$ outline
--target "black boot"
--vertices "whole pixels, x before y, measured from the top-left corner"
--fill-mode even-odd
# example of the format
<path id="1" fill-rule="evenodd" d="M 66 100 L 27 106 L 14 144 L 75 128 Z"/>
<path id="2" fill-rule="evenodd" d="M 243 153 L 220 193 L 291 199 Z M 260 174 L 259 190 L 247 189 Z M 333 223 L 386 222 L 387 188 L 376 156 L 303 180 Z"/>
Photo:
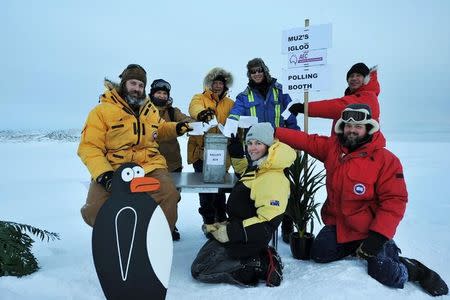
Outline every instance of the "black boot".
<path id="1" fill-rule="evenodd" d="M 290 235 L 293 231 L 293 222 L 289 216 L 285 214 L 284 214 L 281 226 L 282 235 L 282 239 L 285 243 L 289 243 L 290 237 Z"/>
<path id="2" fill-rule="evenodd" d="M 400 261 L 406 266 L 408 271 L 409 281 L 418 282 L 424 290 L 433 296 L 439 296 L 448 294 L 448 289 L 447 285 L 438 274 L 434 271 L 430 269 L 417 260 L 404 257 L 400 257 Z"/>
<path id="3" fill-rule="evenodd" d="M 172 232 L 172 239 L 173 241 L 177 241 L 180 240 L 180 234 L 176 226 L 175 226 L 173 231 Z"/>
<path id="4" fill-rule="evenodd" d="M 279 286 L 283 278 L 282 272 L 283 266 L 281 258 L 278 254 L 274 248 L 269 246 L 266 253 L 263 253 L 261 259 L 262 279 L 266 280 L 265 281 L 267 286 L 272 287 Z"/>
<path id="5" fill-rule="evenodd" d="M 262 272 L 261 266 L 261 262 L 259 257 L 255 258 L 249 258 L 241 260 L 242 267 L 240 269 L 233 272 L 231 274 L 234 279 L 243 284 L 249 286 L 255 286 L 257 285 Z"/>

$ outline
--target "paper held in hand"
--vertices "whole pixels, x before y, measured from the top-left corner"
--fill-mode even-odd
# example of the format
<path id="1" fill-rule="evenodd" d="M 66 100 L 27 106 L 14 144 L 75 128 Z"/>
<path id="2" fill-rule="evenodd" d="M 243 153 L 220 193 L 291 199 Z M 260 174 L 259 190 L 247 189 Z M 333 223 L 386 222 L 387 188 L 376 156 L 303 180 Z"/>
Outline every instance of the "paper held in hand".
<path id="1" fill-rule="evenodd" d="M 290 113 L 289 109 L 292 105 L 298 103 L 302 103 L 298 100 L 296 101 L 291 101 L 281 115 L 285 120 L 289 118 L 291 114 L 291 111 Z"/>
<path id="2" fill-rule="evenodd" d="M 215 117 L 207 123 L 203 122 L 197 122 L 189 123 L 192 129 L 194 129 L 187 134 L 194 136 L 197 135 L 197 136 L 202 135 L 210 129 L 217 126 L 223 135 L 227 137 L 231 137 L 231 133 L 232 134 L 236 135 L 238 128 L 248 128 L 258 123 L 258 118 L 255 116 L 241 116 L 239 121 L 232 119 L 228 118 L 226 122 L 225 126 L 219 123 Z"/>
<path id="3" fill-rule="evenodd" d="M 241 128 L 248 128 L 258 123 L 258 118 L 255 116 L 240 116 L 239 121 L 238 127 Z"/>
<path id="4" fill-rule="evenodd" d="M 225 126 L 224 126 L 221 124 L 218 125 L 219 130 L 221 131 L 223 135 L 227 137 L 231 137 L 231 133 L 232 134 L 236 135 L 239 123 L 239 121 L 232 119 L 228 118 L 226 121 Z"/>
<path id="5" fill-rule="evenodd" d="M 189 135 L 194 136 L 198 136 L 202 135 L 210 129 L 217 126 L 218 124 L 216 117 L 213 117 L 208 123 L 204 122 L 195 122 L 189 123 L 191 127 L 193 130 L 188 133 Z"/>

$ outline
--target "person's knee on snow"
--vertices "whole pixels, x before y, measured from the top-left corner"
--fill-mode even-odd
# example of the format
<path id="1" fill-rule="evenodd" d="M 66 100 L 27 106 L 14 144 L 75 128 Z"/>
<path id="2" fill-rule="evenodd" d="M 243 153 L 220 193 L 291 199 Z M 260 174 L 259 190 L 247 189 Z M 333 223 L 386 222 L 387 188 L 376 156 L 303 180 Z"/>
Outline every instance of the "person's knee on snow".
<path id="1" fill-rule="evenodd" d="M 408 275 L 406 267 L 400 262 L 398 254 L 400 250 L 396 245 L 394 241 L 390 240 L 384 244 L 383 248 L 376 256 L 368 259 L 368 274 L 373 278 L 383 284 L 390 287 L 399 288 L 403 288 L 405 283 L 408 279 Z"/>

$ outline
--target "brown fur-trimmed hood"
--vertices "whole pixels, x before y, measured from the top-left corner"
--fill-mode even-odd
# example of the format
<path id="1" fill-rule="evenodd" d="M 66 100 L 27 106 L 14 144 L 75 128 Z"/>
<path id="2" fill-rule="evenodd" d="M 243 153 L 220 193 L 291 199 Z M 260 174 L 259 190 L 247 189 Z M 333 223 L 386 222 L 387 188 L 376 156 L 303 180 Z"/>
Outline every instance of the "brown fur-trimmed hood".
<path id="1" fill-rule="evenodd" d="M 113 81 L 108 79 L 109 78 L 104 78 L 104 86 L 109 90 L 115 89 L 118 92 L 120 92 L 120 87 L 119 83 Z"/>
<path id="2" fill-rule="evenodd" d="M 204 79 L 203 84 L 204 88 L 206 88 L 211 89 L 213 81 L 219 76 L 224 78 L 226 82 L 225 84 L 226 88 L 227 89 L 231 87 L 233 83 L 233 77 L 231 73 L 219 67 L 215 67 L 208 72 Z"/>

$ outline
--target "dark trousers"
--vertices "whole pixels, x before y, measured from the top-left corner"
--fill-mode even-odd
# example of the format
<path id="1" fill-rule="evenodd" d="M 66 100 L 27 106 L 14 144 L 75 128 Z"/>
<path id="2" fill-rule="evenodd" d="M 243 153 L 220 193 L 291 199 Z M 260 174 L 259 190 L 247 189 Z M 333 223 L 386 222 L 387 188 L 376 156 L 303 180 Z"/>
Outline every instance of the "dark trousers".
<path id="1" fill-rule="evenodd" d="M 199 193 L 200 205 L 199 212 L 203 218 L 204 224 L 212 224 L 216 222 L 221 222 L 227 220 L 226 211 L 226 194 L 219 189 L 219 192 L 215 194 L 211 193 Z M 203 160 L 198 160 L 192 164 L 196 173 L 202 173 L 203 167 Z"/>
<path id="2" fill-rule="evenodd" d="M 367 260 L 368 264 L 368 273 L 370 276 L 386 286 L 397 288 L 403 288 L 405 282 L 408 281 L 408 274 L 406 266 L 400 262 L 399 255 L 400 249 L 398 248 L 393 240 L 389 240 L 383 247 L 381 251 L 374 257 Z M 324 226 L 317 236 L 313 244 L 311 252 L 311 257 L 315 262 L 322 263 L 326 263 L 336 261 L 353 254 L 360 245 L 361 241 L 357 241 L 346 243 L 337 243 L 336 230 L 336 226 Z"/>

